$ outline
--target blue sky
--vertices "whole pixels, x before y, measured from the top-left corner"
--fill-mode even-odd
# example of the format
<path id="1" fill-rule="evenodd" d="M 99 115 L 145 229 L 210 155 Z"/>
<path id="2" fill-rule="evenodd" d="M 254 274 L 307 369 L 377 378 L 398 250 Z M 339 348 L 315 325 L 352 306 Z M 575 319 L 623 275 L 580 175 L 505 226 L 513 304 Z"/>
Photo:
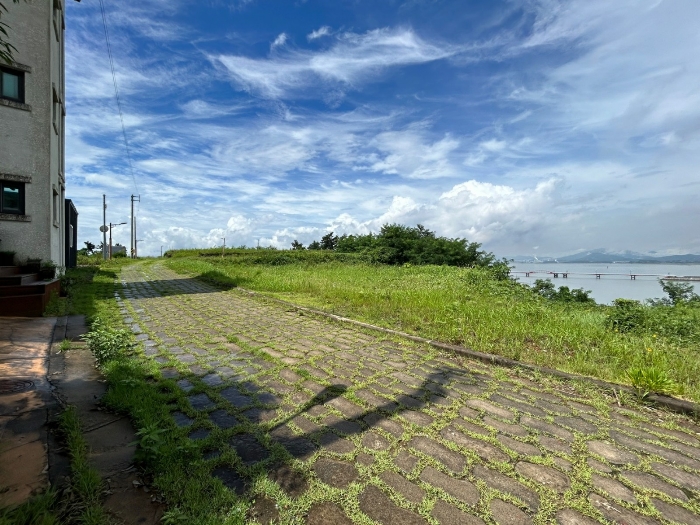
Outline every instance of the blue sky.
<path id="1" fill-rule="evenodd" d="M 133 164 L 133 179 L 126 157 L 116 106 L 98 2 L 67 3 L 66 60 L 68 193 L 80 211 L 79 241 L 100 241 L 101 195 L 107 193 L 109 222 L 129 221 L 129 194 L 141 194 L 137 215 L 141 255 L 155 255 L 163 248 L 220 246 L 225 235 L 227 245 L 288 247 L 295 238 L 306 244 L 332 230 L 338 234 L 376 231 L 385 223 L 422 224 L 442 235 L 477 241 L 500 256 L 522 254 L 556 255 L 597 248 L 673 253 L 700 252 L 698 191 L 700 187 L 700 61 L 699 3 L 694 0 L 550 0 L 224 1 L 144 0 L 132 3 L 105 0 L 116 71 Z M 114 229 L 116 241 L 129 245 L 128 228 Z"/>

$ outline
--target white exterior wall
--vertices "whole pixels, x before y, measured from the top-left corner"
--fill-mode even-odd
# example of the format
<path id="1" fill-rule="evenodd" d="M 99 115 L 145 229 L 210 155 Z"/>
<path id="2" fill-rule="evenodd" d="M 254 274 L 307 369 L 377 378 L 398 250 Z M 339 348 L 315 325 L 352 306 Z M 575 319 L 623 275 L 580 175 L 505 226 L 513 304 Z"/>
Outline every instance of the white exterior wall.
<path id="1" fill-rule="evenodd" d="M 0 215 L 0 250 L 17 251 L 17 258 L 21 260 L 31 257 L 54 261 L 58 266 L 64 266 L 65 223 L 64 110 L 64 0 L 28 0 L 17 4 L 7 3 L 8 11 L 1 19 L 9 25 L 9 41 L 18 49 L 14 54 L 16 66 L 25 71 L 25 104 L 21 105 L 0 100 L 0 177 L 32 181 L 25 184 L 25 217 Z M 58 7 L 57 24 L 54 24 L 54 6 Z M 54 96 L 58 101 L 54 109 Z M 54 125 L 54 110 L 57 113 Z"/>

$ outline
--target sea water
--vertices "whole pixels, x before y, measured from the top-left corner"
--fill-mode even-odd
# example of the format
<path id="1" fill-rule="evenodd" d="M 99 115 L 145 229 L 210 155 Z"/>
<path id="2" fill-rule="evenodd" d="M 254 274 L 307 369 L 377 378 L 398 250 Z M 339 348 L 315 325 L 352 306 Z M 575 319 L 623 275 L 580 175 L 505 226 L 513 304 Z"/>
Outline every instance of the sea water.
<path id="1" fill-rule="evenodd" d="M 567 286 L 571 289 L 580 288 L 591 291 L 590 296 L 602 304 L 610 304 L 615 298 L 622 298 L 639 300 L 666 297 L 659 283 L 659 278 L 670 275 L 683 276 L 700 276 L 700 265 L 694 264 L 641 264 L 617 263 L 510 263 L 514 267 L 512 276 L 522 283 L 532 285 L 536 279 L 550 279 L 556 287 Z M 700 282 L 688 282 L 695 286 L 695 290 L 700 296 Z M 535 271 L 528 277 L 521 273 L 514 272 Z M 595 273 L 602 273 L 600 279 L 596 278 Z M 568 278 L 563 278 L 562 273 L 568 273 Z M 558 273 L 560 277 L 554 278 L 553 273 Z M 630 279 L 632 274 L 637 275 L 635 279 Z"/>

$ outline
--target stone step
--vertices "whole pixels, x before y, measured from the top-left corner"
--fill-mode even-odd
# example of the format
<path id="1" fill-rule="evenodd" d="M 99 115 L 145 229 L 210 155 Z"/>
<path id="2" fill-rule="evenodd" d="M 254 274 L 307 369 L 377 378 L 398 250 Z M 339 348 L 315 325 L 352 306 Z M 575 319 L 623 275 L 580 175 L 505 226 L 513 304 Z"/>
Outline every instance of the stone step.
<path id="1" fill-rule="evenodd" d="M 18 286 L 34 282 L 39 281 L 38 274 L 34 273 L 28 274 L 18 274 L 12 275 L 0 276 L 0 287 L 5 286 Z"/>

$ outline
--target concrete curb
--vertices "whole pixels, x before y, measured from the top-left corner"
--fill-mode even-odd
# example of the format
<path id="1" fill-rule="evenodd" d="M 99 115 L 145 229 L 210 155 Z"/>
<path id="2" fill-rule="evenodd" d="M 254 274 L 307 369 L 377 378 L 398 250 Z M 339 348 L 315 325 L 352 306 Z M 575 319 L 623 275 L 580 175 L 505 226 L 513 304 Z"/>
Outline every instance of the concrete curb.
<path id="1" fill-rule="evenodd" d="M 628 386 L 613 383 L 586 376 L 568 373 L 558 370 L 513 360 L 497 355 L 480 352 L 464 347 L 445 343 L 378 326 L 333 314 L 312 308 L 302 306 L 280 299 L 239 287 L 234 289 L 251 296 L 255 296 L 290 307 L 296 310 L 330 319 L 340 323 L 349 324 L 395 336 L 421 343 L 490 364 L 511 368 L 519 368 L 542 373 L 570 381 L 585 381 L 606 390 L 635 394 L 634 389 Z M 700 404 L 660 394 L 651 394 L 646 398 L 649 402 L 674 412 L 700 418 Z"/>

